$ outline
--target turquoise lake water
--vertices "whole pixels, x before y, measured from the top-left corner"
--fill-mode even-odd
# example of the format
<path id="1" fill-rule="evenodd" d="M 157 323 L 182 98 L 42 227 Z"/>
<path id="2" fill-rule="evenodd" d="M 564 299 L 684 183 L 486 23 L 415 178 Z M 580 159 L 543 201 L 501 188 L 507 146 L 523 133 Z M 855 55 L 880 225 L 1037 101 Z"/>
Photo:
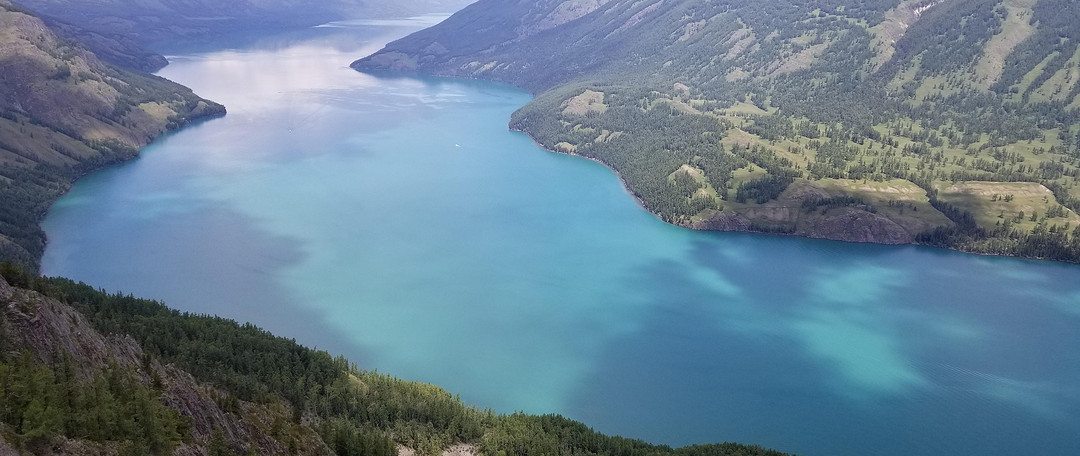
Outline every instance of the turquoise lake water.
<path id="1" fill-rule="evenodd" d="M 743 234 L 696 232 L 664 224 L 636 205 L 610 170 L 586 160 L 546 152 L 506 127 L 510 113 L 530 100 L 529 94 L 506 86 L 473 81 L 366 75 L 348 69 L 347 64 L 434 18 L 407 21 L 349 22 L 276 37 L 239 39 L 176 50 L 161 75 L 192 87 L 201 95 L 226 104 L 230 114 L 161 138 L 138 159 L 86 177 L 53 207 L 44 223 L 49 239 L 42 272 L 86 281 L 97 286 L 163 300 L 173 308 L 248 321 L 308 345 L 346 355 L 363 367 L 440 385 L 476 405 L 506 412 L 558 413 L 584 421 L 599 430 L 674 445 L 720 441 L 754 443 L 806 455 L 1080 455 L 1080 266 L 977 256 L 924 248 L 867 245 Z"/>

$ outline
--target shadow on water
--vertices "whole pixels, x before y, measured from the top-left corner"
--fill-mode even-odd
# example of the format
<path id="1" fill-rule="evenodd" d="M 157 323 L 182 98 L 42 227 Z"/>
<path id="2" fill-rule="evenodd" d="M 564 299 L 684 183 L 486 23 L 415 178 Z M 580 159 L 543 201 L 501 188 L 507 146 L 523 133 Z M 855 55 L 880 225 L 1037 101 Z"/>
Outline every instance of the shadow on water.
<path id="1" fill-rule="evenodd" d="M 608 342 L 572 399 L 569 415 L 597 426 L 599 430 L 677 445 L 722 441 L 750 442 L 802 454 L 868 455 L 943 454 L 1076 454 L 1080 449 L 1080 399 L 1071 387 L 1080 367 L 1074 355 L 1069 360 L 1054 354 L 1080 344 L 1074 321 L 1053 322 L 1059 312 L 1018 311 L 1012 296 L 1000 297 L 986 281 L 1000 281 L 999 277 L 965 277 L 954 287 L 954 278 L 933 276 L 934 268 L 954 266 L 949 260 L 970 263 L 966 255 L 926 259 L 919 248 L 868 246 L 778 238 L 764 239 L 725 234 L 693 240 L 683 261 L 662 260 L 638 269 L 624 283 L 651 303 L 636 330 Z M 1007 333 L 981 337 L 980 332 L 1003 332 L 1022 314 L 1047 332 L 1026 343 Z M 984 318 L 967 307 L 973 302 L 984 303 L 993 316 Z M 918 264 L 922 261 L 930 271 L 884 266 L 890 264 Z M 753 255 L 741 249 L 741 241 L 753 243 Z M 1018 328 L 1017 333 L 1040 332 L 1036 329 Z M 822 255 L 836 261 L 823 265 Z"/>
<path id="2" fill-rule="evenodd" d="M 718 441 L 732 440 L 760 442 L 784 448 L 782 434 L 800 432 L 798 422 L 785 422 L 787 398 L 810 389 L 822 398 L 828 392 L 818 386 L 826 374 L 799 355 L 799 348 L 790 341 L 772 335 L 748 332 L 722 325 L 724 306 L 739 305 L 731 294 L 690 279 L 687 267 L 669 260 L 643 267 L 627 280 L 627 286 L 640 289 L 640 295 L 651 301 L 650 312 L 642 317 L 641 326 L 634 332 L 612 341 L 597 357 L 592 371 L 571 403 L 578 405 L 569 413 L 574 417 L 598 425 L 600 430 L 679 445 L 702 441 L 703 421 L 713 428 L 709 438 Z M 777 352 L 768 357 L 756 356 L 764 345 Z M 603 423 L 619 423 L 618 428 L 605 428 Z M 663 284 L 642 289 L 641 284 Z"/>
<path id="3" fill-rule="evenodd" d="M 354 343 L 349 336 L 328 323 L 328 317 L 316 307 L 306 305 L 282 286 L 278 278 L 284 270 L 300 262 L 305 256 L 302 245 L 296 240 L 266 232 L 250 217 L 219 204 L 203 201 L 183 208 L 170 207 L 168 203 L 156 205 L 161 211 L 132 211 L 120 204 L 95 219 L 66 210 L 49 220 L 58 229 L 79 231 L 73 234 L 60 234 L 66 245 L 52 248 L 43 261 L 43 269 L 47 274 L 74 277 L 98 287 L 158 300 L 175 309 L 197 314 L 209 314 L 254 324 L 279 336 L 293 338 L 305 345 L 345 355 L 362 367 L 370 357 L 364 348 Z M 153 252 L 154 264 L 151 268 L 145 261 L 127 261 L 140 251 Z M 116 248 L 116 243 L 82 241 L 104 237 L 125 239 L 122 251 Z M 119 211 L 127 219 L 122 223 L 99 220 L 114 218 Z M 64 221 L 68 217 L 93 221 L 79 225 Z M 112 168 L 102 173 L 118 172 Z M 95 258 L 92 263 L 81 258 Z"/>

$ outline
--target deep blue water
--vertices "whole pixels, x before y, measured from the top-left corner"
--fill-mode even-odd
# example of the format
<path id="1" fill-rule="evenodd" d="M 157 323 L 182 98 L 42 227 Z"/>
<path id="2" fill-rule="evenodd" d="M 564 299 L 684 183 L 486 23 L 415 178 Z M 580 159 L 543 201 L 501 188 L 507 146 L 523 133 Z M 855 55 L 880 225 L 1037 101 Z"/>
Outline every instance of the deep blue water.
<path id="1" fill-rule="evenodd" d="M 695 232 L 664 224 L 637 206 L 608 169 L 586 160 L 545 152 L 505 126 L 511 112 L 529 101 L 529 95 L 510 87 L 474 81 L 365 75 L 346 68 L 349 63 L 426 22 L 419 21 L 347 23 L 274 37 L 247 38 L 176 49 L 163 75 L 229 107 L 229 115 L 170 134 L 145 149 L 140 159 L 85 177 L 53 207 L 43 225 L 50 237 L 42 271 L 161 300 L 178 309 L 235 318 L 353 359 L 363 367 L 441 385 L 470 403 L 503 411 L 555 412 L 584 421 L 600 430 L 675 445 L 719 441 L 754 443 L 808 455 L 1080 455 L 1080 266 L 975 256 L 925 248 L 866 245 L 744 234 Z"/>

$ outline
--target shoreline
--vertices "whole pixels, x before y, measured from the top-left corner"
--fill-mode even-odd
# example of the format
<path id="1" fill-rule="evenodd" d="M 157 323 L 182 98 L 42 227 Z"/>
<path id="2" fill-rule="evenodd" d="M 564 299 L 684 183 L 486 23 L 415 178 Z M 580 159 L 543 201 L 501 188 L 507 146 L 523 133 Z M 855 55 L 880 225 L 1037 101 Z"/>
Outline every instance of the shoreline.
<path id="1" fill-rule="evenodd" d="M 129 156 L 118 158 L 84 170 L 78 173 L 71 175 L 63 185 L 61 191 L 47 201 L 46 207 L 40 213 L 36 214 L 34 226 L 42 232 L 43 242 L 42 252 L 33 259 L 36 264 L 35 272 L 42 276 L 41 261 L 49 243 L 48 237 L 41 225 L 57 201 L 67 195 L 78 181 L 90 175 L 114 166 L 125 164 L 137 159 L 142 155 L 144 149 L 160 139 L 205 122 L 226 116 L 228 111 L 224 106 L 219 104 L 223 111 L 219 113 L 210 113 L 199 115 L 172 129 L 167 129 L 154 136 L 144 145 L 134 148 L 135 152 Z"/>
<path id="2" fill-rule="evenodd" d="M 619 171 L 602 160 L 572 152 L 565 152 L 549 149 L 539 142 L 528 131 L 507 127 L 511 131 L 522 133 L 531 140 L 536 147 L 548 153 L 576 157 L 600 164 L 612 172 L 617 178 L 625 193 L 632 197 L 638 206 L 658 220 L 669 225 L 694 231 L 707 232 L 747 233 L 747 234 L 809 239 L 858 244 L 866 244 L 886 246 L 911 246 L 985 257 L 1044 262 L 1075 266 L 1080 265 L 1080 261 L 1075 262 L 1038 257 L 1032 257 L 1002 254 L 976 251 L 953 247 L 945 247 L 913 242 L 898 244 L 891 244 L 879 242 L 866 242 L 808 236 L 794 233 L 774 232 L 734 229 L 715 229 L 699 228 L 680 223 L 669 222 L 647 207 L 644 202 L 629 186 Z M 458 79 L 485 80 L 473 78 L 460 78 Z"/>
<path id="3" fill-rule="evenodd" d="M 666 221 L 659 215 L 649 209 L 639 195 L 633 192 L 620 172 L 612 166 L 599 159 L 571 152 L 563 152 L 550 149 L 546 147 L 535 139 L 531 134 L 524 130 L 509 128 L 510 131 L 518 132 L 523 134 L 530 139 L 536 147 L 549 153 L 580 158 L 602 165 L 613 173 L 617 178 L 625 193 L 632 197 L 639 207 L 663 222 L 672 225 L 693 230 L 694 228 L 680 224 Z"/>

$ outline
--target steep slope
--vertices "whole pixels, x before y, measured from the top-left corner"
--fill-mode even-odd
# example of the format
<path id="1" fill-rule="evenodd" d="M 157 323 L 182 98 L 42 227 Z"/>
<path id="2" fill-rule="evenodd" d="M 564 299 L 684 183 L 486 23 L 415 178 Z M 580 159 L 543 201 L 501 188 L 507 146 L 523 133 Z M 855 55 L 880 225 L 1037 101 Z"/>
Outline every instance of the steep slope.
<path id="1" fill-rule="evenodd" d="M 0 454 L 27 452 L 35 454 L 173 454 L 184 455 L 213 454 L 215 447 L 228 449 L 230 453 L 334 455 L 310 425 L 293 423 L 291 409 L 280 403 L 257 404 L 239 400 L 144 351 L 132 338 L 122 335 L 104 335 L 95 330 L 79 311 L 31 290 L 12 288 L 0 277 L 0 384 L 0 398 L 5 406 L 0 413 Z M 281 429 L 275 433 L 267 432 L 275 426 Z"/>
<path id="2" fill-rule="evenodd" d="M 19 2 L 45 16 L 54 17 L 94 32 L 128 37 L 143 45 L 162 41 L 242 31 L 263 30 L 274 28 L 311 26 L 335 20 L 375 17 L 399 17 L 432 12 L 453 12 L 467 4 L 471 0 L 414 0 L 406 2 L 380 2 L 361 0 L 310 1 L 306 0 L 237 0 L 225 2 L 209 0 L 154 0 L 135 2 L 124 0 L 23 0 Z"/>
<path id="3" fill-rule="evenodd" d="M 648 208 L 670 222 L 698 228 L 778 232 L 845 240 L 896 243 L 918 242 L 973 251 L 1080 261 L 1080 186 L 1080 27 L 1076 21 L 1076 0 L 763 0 L 758 2 L 683 0 L 573 0 L 511 1 L 481 0 L 434 27 L 415 33 L 353 64 L 360 71 L 399 70 L 511 82 L 539 95 L 513 116 L 510 127 L 526 131 L 547 148 L 597 159 L 613 167 Z M 1026 182 L 1033 198 L 1019 198 L 1012 183 Z M 971 180 L 988 184 L 975 191 L 960 184 Z"/>
<path id="4" fill-rule="evenodd" d="M 361 370 L 347 360 L 307 348 L 254 327 L 215 317 L 179 313 L 152 301 L 99 291 L 64 279 L 41 279 L 0 263 L 0 397 L 6 406 L 0 409 L 0 455 L 12 447 L 37 454 L 294 454 L 385 455 L 397 453 L 426 455 L 501 454 L 671 456 L 785 456 L 777 451 L 731 443 L 673 448 L 625 438 L 602 435 L 577 422 L 558 416 L 500 415 L 466 406 L 458 398 L 432 385 L 397 380 L 383 374 Z M 117 386 L 129 392 L 127 402 L 117 403 Z M 85 417 L 104 417 L 99 428 L 90 427 Z"/>
<path id="5" fill-rule="evenodd" d="M 168 65 L 168 60 L 163 56 L 145 49 L 131 38 L 120 34 L 95 32 L 51 18 L 43 18 L 45 24 L 61 38 L 77 42 L 84 46 L 102 60 L 108 63 L 124 68 L 144 72 L 154 72 Z"/>
<path id="6" fill-rule="evenodd" d="M 39 19 L 5 0 L 0 0 L 0 99 L 0 198 L 5 202 L 0 209 L 0 258 L 16 260 L 33 266 L 42 253 L 45 238 L 37 224 L 49 204 L 67 189 L 74 179 L 101 166 L 134 157 L 139 149 L 159 135 L 199 118 L 225 114 L 223 106 L 197 97 L 187 88 L 160 78 L 123 69 L 104 63 L 77 42 L 59 37 Z"/>

